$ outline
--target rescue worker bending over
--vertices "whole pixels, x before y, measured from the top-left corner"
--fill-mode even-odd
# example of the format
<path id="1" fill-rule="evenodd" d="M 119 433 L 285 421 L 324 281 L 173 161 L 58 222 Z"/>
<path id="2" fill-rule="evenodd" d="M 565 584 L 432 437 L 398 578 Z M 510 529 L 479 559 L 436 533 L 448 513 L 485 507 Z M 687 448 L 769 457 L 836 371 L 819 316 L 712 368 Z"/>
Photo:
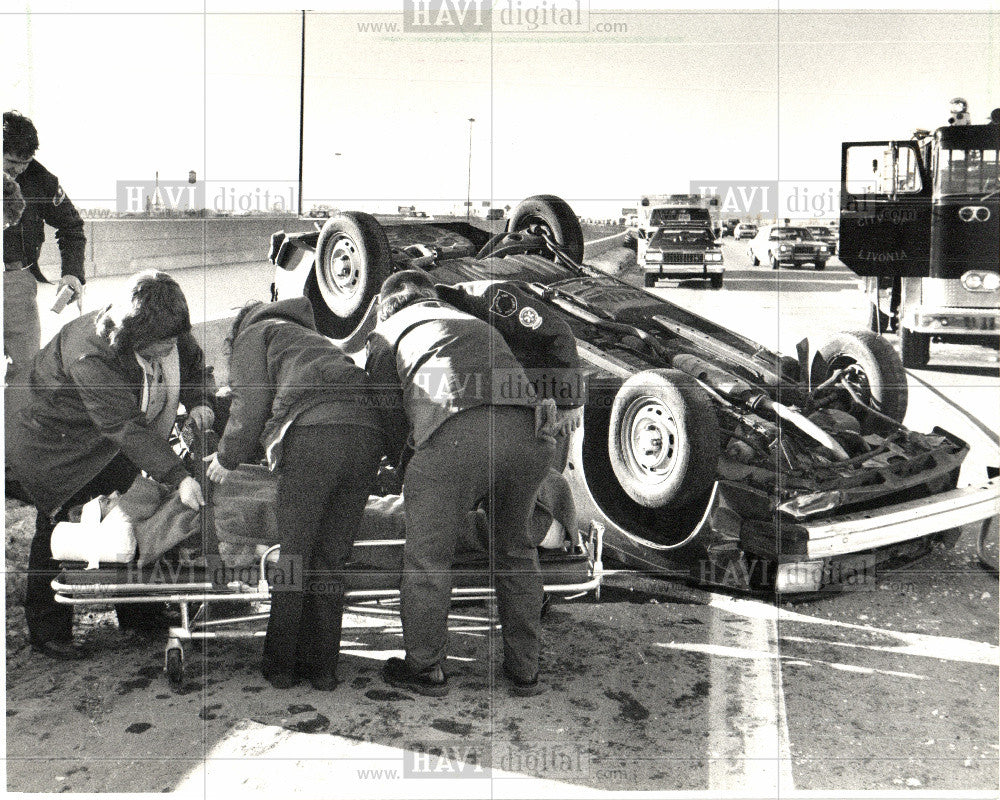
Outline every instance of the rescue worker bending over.
<path id="1" fill-rule="evenodd" d="M 429 276 L 414 270 L 392 274 L 381 287 L 378 324 L 369 340 L 368 371 L 383 411 L 390 460 L 402 453 L 408 438 L 413 451 L 405 473 L 406 538 L 401 585 L 401 611 L 406 658 L 389 658 L 382 672 L 386 683 L 424 695 L 441 696 L 448 691 L 443 665 L 447 646 L 447 622 L 453 581 L 451 571 L 458 539 L 471 525 L 479 501 L 488 498 L 490 535 L 503 640 L 503 668 L 513 694 L 526 696 L 543 690 L 538 681 L 543 585 L 537 551 L 529 536 L 529 521 L 538 490 L 553 460 L 554 439 L 536 436 L 535 399 L 526 392 L 501 395 L 495 387 L 528 384 L 524 370 L 498 331 L 486 322 L 441 301 Z"/>
<path id="2" fill-rule="evenodd" d="M 285 575 L 303 574 L 303 585 L 275 585 L 265 641 L 262 673 L 275 688 L 288 689 L 306 677 L 317 690 L 335 690 L 341 636 L 345 564 L 349 558 L 382 453 L 380 418 L 371 408 L 367 374 L 317 329 L 309 299 L 299 297 L 266 304 L 250 304 L 237 315 L 228 338 L 230 383 L 233 397 L 229 420 L 217 450 L 206 470 L 210 480 L 224 482 L 230 470 L 252 459 L 260 442 L 264 442 L 269 465 L 278 472 L 277 521 L 281 549 L 277 568 Z"/>

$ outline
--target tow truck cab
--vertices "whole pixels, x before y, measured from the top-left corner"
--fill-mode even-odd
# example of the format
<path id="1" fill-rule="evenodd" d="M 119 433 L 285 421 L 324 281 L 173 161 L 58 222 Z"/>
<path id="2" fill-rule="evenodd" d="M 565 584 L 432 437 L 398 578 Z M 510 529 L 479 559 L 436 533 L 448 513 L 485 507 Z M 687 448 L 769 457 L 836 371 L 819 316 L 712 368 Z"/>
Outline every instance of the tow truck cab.
<path id="1" fill-rule="evenodd" d="M 841 180 L 840 259 L 865 280 L 872 306 L 870 322 L 876 332 L 884 327 L 882 309 L 897 311 L 903 361 L 906 367 L 921 368 L 928 363 L 931 340 L 981 343 L 997 347 L 1000 324 L 1000 109 L 995 109 L 988 124 L 946 126 L 932 133 L 918 130 L 910 140 L 843 143 L 842 148 Z M 884 304 L 878 291 L 892 287 L 895 295 Z"/>

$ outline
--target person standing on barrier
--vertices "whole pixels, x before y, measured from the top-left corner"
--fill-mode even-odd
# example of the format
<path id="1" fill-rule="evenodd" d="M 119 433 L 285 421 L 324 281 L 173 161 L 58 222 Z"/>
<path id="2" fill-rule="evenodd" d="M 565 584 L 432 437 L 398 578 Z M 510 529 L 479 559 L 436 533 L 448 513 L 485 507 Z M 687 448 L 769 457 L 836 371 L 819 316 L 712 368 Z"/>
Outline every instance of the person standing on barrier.
<path id="1" fill-rule="evenodd" d="M 40 323 L 37 302 L 37 285 L 48 282 L 37 265 L 45 234 L 46 223 L 54 228 L 61 256 L 61 275 L 56 292 L 67 285 L 74 291 L 74 300 L 82 303 L 86 238 L 83 220 L 60 185 L 59 179 L 33 158 L 39 144 L 37 131 L 31 120 L 15 111 L 3 113 L 3 152 L 4 172 L 12 176 L 18 184 L 26 204 L 20 220 L 9 227 L 5 226 L 3 234 L 4 267 L 4 354 L 8 361 L 5 396 L 6 422 L 10 426 L 13 414 L 26 398 L 26 386 L 32 360 L 40 347 Z"/>
<path id="2" fill-rule="evenodd" d="M 227 340 L 232 400 L 229 419 L 216 454 L 208 459 L 207 476 L 215 482 L 225 481 L 229 471 L 252 458 L 262 442 L 270 466 L 278 472 L 277 517 L 280 551 L 277 569 L 285 583 L 272 585 L 272 601 L 262 663 L 263 676 L 276 688 L 291 688 L 305 677 L 318 690 L 336 689 L 344 590 L 344 567 L 350 554 L 383 451 L 381 423 L 371 404 L 367 374 L 317 330 L 309 299 L 302 297 L 268 303 L 255 303 L 239 311 Z"/>
<path id="3" fill-rule="evenodd" d="M 60 567 L 51 556 L 51 535 L 56 522 L 67 520 L 70 508 L 100 495 L 126 490 L 141 470 L 155 480 L 178 488 L 181 501 L 192 509 L 205 505 L 200 486 L 167 441 L 182 402 L 197 426 L 205 430 L 213 426 L 214 379 L 192 334 L 187 302 L 177 282 L 165 273 L 150 271 L 136 274 L 113 304 L 68 322 L 34 359 L 25 403 L 7 433 L 7 455 L 12 473 L 37 507 L 36 530 L 29 553 L 25 609 L 30 643 L 35 650 L 53 658 L 76 659 L 84 655 L 72 642 L 72 607 L 56 603 L 51 584 Z M 146 632 L 160 629 L 166 624 L 162 605 L 148 603 L 116 605 L 120 628 Z"/>
<path id="4" fill-rule="evenodd" d="M 412 269 L 391 275 L 381 287 L 378 324 L 370 337 L 367 367 L 382 407 L 390 459 L 400 455 L 408 443 L 413 453 L 404 471 L 406 537 L 400 602 L 406 659 L 390 658 L 383 668 L 383 679 L 392 686 L 435 697 L 447 693 L 447 677 L 443 670 L 453 578 L 451 572 L 458 540 L 472 524 L 478 503 L 486 498 L 490 514 L 489 529 L 504 648 L 503 668 L 513 694 L 530 695 L 543 690 L 538 679 L 543 585 L 537 550 L 528 533 L 529 521 L 539 488 L 554 458 L 554 438 L 536 434 L 536 400 L 528 392 L 498 393 L 497 388 L 509 384 L 526 388 L 528 377 L 496 328 L 441 301 L 428 274 Z"/>

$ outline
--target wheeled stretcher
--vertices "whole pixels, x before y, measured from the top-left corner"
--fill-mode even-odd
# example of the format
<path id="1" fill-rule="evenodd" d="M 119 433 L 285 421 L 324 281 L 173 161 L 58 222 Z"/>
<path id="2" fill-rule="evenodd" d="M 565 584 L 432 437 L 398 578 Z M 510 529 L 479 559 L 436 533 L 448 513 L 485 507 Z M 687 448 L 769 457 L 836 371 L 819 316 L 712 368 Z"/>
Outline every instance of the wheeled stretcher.
<path id="1" fill-rule="evenodd" d="M 215 540 L 198 554 L 183 545 L 148 565 L 102 563 L 90 570 L 84 562 L 63 562 L 60 574 L 51 582 L 57 603 L 82 606 L 115 603 L 167 603 L 179 606 L 180 623 L 169 629 L 165 652 L 165 671 L 171 683 L 178 686 L 184 681 L 184 643 L 216 639 L 264 636 L 272 588 L 277 584 L 296 581 L 296 576 L 282 574 L 278 564 L 279 546 L 273 543 L 273 477 L 261 466 L 242 465 L 233 478 L 215 489 L 206 514 L 208 533 L 202 538 Z M 345 597 L 352 611 L 386 613 L 382 605 L 398 603 L 404 539 L 402 497 L 370 497 L 364 519 L 344 574 Z M 538 550 L 545 588 L 548 595 L 574 596 L 593 591 L 599 594 L 602 577 L 603 527 L 594 522 L 586 530 L 561 531 L 561 537 L 549 537 Z M 461 542 L 454 567 L 453 599 L 489 599 L 494 593 L 489 554 L 473 531 L 468 542 Z M 238 508 L 226 503 L 242 490 L 244 497 Z M 233 615 L 233 605 L 243 610 Z"/>

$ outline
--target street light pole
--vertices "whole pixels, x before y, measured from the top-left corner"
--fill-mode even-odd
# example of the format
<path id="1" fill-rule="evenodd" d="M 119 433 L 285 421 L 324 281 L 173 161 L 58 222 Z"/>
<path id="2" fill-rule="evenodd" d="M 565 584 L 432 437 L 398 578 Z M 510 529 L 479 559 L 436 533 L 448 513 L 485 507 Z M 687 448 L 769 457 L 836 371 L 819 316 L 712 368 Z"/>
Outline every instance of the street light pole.
<path id="1" fill-rule="evenodd" d="M 468 168 L 467 191 L 466 211 L 467 213 L 467 222 L 469 222 L 471 211 L 471 164 L 472 142 L 472 126 L 475 121 L 475 118 L 468 118 L 469 126 Z"/>
<path id="2" fill-rule="evenodd" d="M 301 16 L 301 45 L 300 68 L 300 88 L 299 133 L 298 184 L 298 216 L 301 217 L 303 213 L 303 157 L 304 135 L 304 109 L 305 87 L 305 62 L 306 48 L 305 36 L 306 12 L 302 9 Z"/>

